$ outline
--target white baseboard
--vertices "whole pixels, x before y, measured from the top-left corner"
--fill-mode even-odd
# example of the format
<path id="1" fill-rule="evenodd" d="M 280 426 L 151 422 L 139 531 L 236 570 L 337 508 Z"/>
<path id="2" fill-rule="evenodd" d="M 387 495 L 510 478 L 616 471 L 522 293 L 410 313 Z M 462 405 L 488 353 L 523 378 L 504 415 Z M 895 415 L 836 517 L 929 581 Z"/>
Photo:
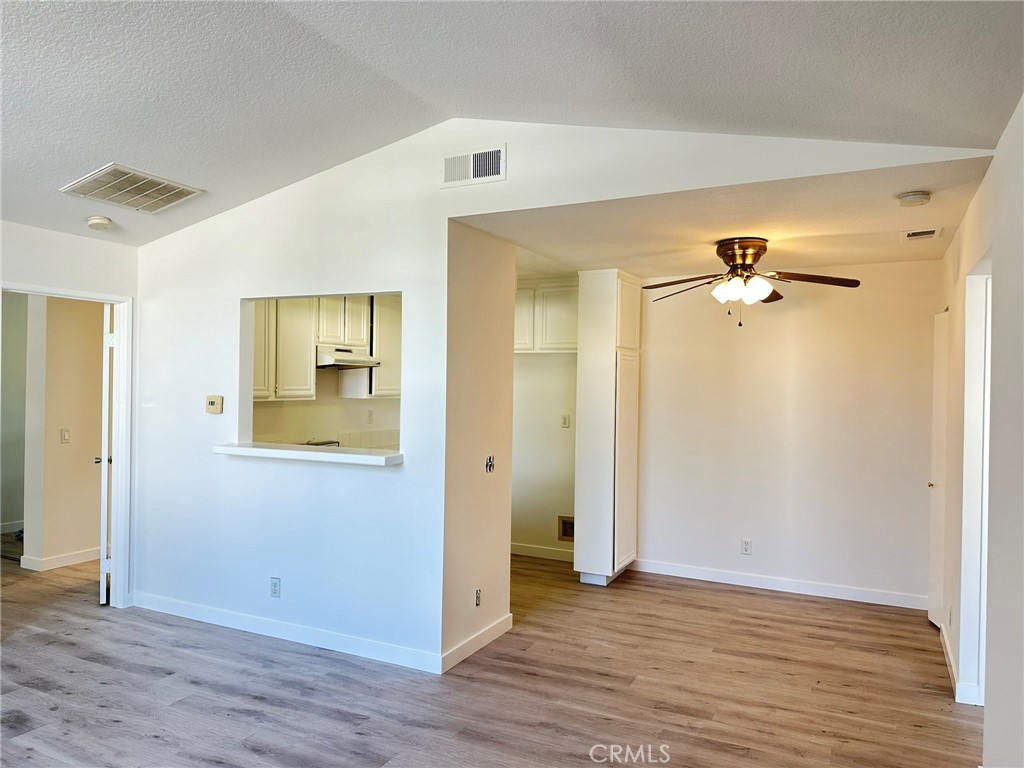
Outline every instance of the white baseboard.
<path id="1" fill-rule="evenodd" d="M 442 658 L 439 654 L 336 632 L 228 610 L 147 593 L 133 592 L 132 599 L 134 606 L 183 617 L 207 623 L 273 637 L 438 674 L 442 671 Z"/>
<path id="2" fill-rule="evenodd" d="M 10 521 L 0 524 L 0 533 L 16 532 L 24 527 L 24 520 L 18 520 L 16 521 Z"/>
<path id="3" fill-rule="evenodd" d="M 513 620 L 512 614 L 510 612 L 459 644 L 442 655 L 440 672 L 444 673 L 512 628 Z"/>
<path id="4" fill-rule="evenodd" d="M 511 543 L 511 554 L 526 556 L 563 561 L 572 562 L 574 557 L 574 553 L 572 549 L 565 549 L 552 547 L 515 543 Z"/>
<path id="5" fill-rule="evenodd" d="M 940 636 L 942 648 L 954 693 L 954 698 L 957 703 L 979 706 L 984 706 L 980 685 L 959 680 L 957 663 L 950 650 L 946 625 L 941 625 L 940 630 Z"/>
<path id="6" fill-rule="evenodd" d="M 917 609 L 927 609 L 927 596 L 784 578 L 649 560 L 636 560 L 630 568 L 643 572 L 778 591 L 876 604 Z"/>
<path id="7" fill-rule="evenodd" d="M 99 559 L 99 547 L 45 558 L 38 558 L 27 556 L 22 556 L 20 562 L 21 568 L 34 571 L 44 571 Z"/>

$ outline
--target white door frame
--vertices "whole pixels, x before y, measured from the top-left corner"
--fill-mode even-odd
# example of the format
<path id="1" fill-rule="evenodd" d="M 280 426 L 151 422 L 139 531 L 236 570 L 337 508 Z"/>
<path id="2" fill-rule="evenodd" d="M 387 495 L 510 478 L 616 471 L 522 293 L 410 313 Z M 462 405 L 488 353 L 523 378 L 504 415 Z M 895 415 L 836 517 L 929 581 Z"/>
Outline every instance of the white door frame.
<path id="1" fill-rule="evenodd" d="M 969 274 L 966 279 L 965 293 L 963 478 L 959 631 L 960 649 L 955 697 L 958 702 L 979 705 L 984 704 L 986 627 L 988 482 L 989 446 L 991 306 L 991 274 Z"/>
<path id="2" fill-rule="evenodd" d="M 114 607 L 126 607 L 130 605 L 131 552 L 132 468 L 132 383 L 134 306 L 132 297 L 72 290 L 66 288 L 5 282 L 0 282 L 0 290 L 40 296 L 99 302 L 111 304 L 114 320 L 114 362 L 111 392 L 112 426 L 110 437 L 111 452 L 117 459 L 111 467 L 111 498 L 110 529 L 111 547 L 116 556 L 111 560 L 110 589 L 110 604 Z"/>
<path id="3" fill-rule="evenodd" d="M 945 311 L 936 315 L 934 319 L 933 354 L 932 431 L 931 479 L 928 484 L 930 491 L 929 532 L 929 575 L 928 618 L 937 627 L 942 627 L 946 614 L 943 584 L 945 563 L 946 481 L 947 448 L 946 443 L 948 396 L 948 338 L 949 312 Z"/>

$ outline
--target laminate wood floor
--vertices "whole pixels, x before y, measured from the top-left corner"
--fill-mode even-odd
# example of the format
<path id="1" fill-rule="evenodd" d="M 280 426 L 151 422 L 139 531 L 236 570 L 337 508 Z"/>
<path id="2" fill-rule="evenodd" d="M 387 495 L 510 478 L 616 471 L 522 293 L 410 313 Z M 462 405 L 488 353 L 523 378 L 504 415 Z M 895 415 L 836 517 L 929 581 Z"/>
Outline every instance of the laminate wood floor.
<path id="1" fill-rule="evenodd" d="M 920 612 L 628 573 L 607 588 L 582 586 L 566 563 L 513 557 L 512 599 L 515 624 L 510 632 L 442 677 L 142 610 L 100 608 L 95 603 L 95 563 L 36 574 L 2 563 L 2 765 L 7 766 L 161 766 L 461 768 L 594 765 L 589 755 L 594 744 L 630 746 L 630 764 L 639 764 L 636 749 L 658 761 L 664 744 L 672 766 L 708 768 L 975 768 L 980 763 L 982 710 L 954 703 L 937 634 Z M 593 752 L 598 759 L 612 755 L 601 745 Z"/>

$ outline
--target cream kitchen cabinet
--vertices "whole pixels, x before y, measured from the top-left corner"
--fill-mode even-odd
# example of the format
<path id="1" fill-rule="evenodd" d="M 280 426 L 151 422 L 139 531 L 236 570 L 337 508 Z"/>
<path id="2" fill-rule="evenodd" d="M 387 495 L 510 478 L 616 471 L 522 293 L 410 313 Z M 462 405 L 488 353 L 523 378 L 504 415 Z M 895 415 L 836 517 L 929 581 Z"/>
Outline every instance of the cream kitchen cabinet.
<path id="1" fill-rule="evenodd" d="M 335 297 L 322 297 L 318 300 L 317 337 L 318 343 L 339 345 L 358 351 L 368 351 L 370 344 L 370 296 L 337 296 Z"/>
<path id="2" fill-rule="evenodd" d="M 514 352 L 521 353 L 575 352 L 577 348 L 577 311 L 579 291 L 576 280 L 539 280 L 521 281 L 516 293 L 514 331 Z"/>
<path id="3" fill-rule="evenodd" d="M 260 300 L 254 302 L 254 355 L 253 400 L 316 399 L 316 384 L 315 351 L 317 323 L 317 298 L 298 298 L 294 299 Z"/>
<path id="4" fill-rule="evenodd" d="M 400 294 L 381 294 L 372 297 L 370 346 L 370 354 L 380 361 L 380 366 L 368 369 L 339 370 L 339 398 L 372 398 L 399 397 L 401 392 L 402 316 L 402 302 Z M 367 302 L 368 310 L 371 304 Z"/>

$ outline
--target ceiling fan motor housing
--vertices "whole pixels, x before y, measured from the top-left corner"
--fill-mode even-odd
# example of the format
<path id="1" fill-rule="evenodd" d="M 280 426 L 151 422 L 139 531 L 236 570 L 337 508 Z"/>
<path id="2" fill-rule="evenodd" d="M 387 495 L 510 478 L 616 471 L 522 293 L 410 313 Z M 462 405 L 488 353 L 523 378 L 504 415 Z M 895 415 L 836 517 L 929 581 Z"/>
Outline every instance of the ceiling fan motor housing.
<path id="1" fill-rule="evenodd" d="M 767 251 L 767 239 L 755 237 L 735 237 L 716 241 L 717 254 L 731 270 L 738 267 L 753 267 Z"/>

